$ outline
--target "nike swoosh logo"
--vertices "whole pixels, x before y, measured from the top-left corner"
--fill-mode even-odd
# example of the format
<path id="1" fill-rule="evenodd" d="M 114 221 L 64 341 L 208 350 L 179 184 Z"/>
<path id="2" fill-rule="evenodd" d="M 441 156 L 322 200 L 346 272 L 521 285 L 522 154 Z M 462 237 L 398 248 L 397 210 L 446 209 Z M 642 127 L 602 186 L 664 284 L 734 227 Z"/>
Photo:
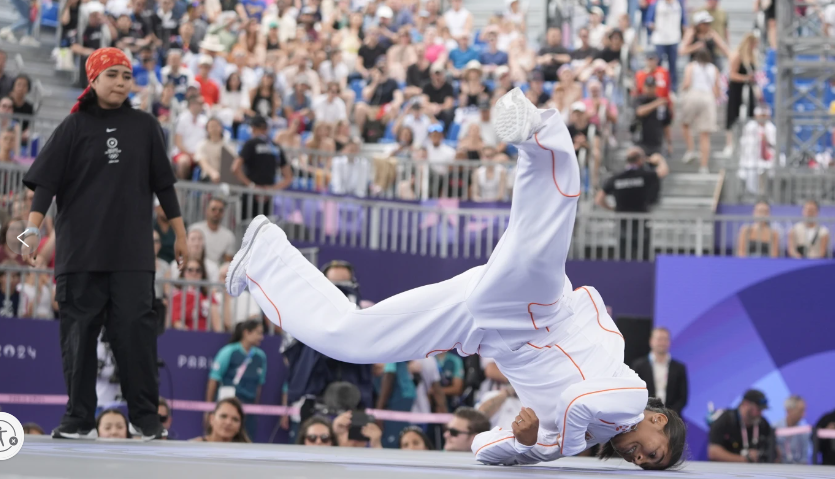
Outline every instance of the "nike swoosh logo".
<path id="1" fill-rule="evenodd" d="M 116 128 L 110 129 L 111 128 L 107 128 L 106 131 L 108 133 L 118 130 Z"/>

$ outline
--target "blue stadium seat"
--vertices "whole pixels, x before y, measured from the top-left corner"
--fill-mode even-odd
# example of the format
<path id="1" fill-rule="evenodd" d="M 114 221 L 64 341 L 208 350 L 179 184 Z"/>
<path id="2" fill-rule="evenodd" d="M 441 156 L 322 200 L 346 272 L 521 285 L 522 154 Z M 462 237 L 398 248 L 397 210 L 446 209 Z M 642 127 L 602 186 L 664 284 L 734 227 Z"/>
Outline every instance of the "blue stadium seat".
<path id="1" fill-rule="evenodd" d="M 195 166 L 193 170 L 191 181 L 199 181 L 201 177 L 202 170 L 199 166 Z"/>
<path id="2" fill-rule="evenodd" d="M 350 83 L 350 89 L 355 92 L 356 98 L 356 102 L 360 102 L 364 103 L 365 101 L 363 100 L 362 93 L 363 88 L 366 86 L 364 80 L 355 80 Z"/>
<path id="3" fill-rule="evenodd" d="M 238 130 L 238 139 L 242 144 L 248 140 L 252 137 L 252 133 L 250 125 L 241 125 Z"/>
<path id="4" fill-rule="evenodd" d="M 393 129 L 394 123 L 394 121 L 390 121 L 386 126 L 383 136 L 380 140 L 391 140 L 391 142 L 395 142 L 396 140 L 395 134 Z"/>
<path id="5" fill-rule="evenodd" d="M 450 127 L 447 134 L 447 139 L 451 140 L 455 140 L 457 141 L 460 131 L 461 127 L 461 123 L 453 122 Z"/>
<path id="6" fill-rule="evenodd" d="M 57 28 L 58 24 L 59 2 L 53 2 L 47 7 L 42 11 L 41 20 L 41 25 L 53 28 Z"/>

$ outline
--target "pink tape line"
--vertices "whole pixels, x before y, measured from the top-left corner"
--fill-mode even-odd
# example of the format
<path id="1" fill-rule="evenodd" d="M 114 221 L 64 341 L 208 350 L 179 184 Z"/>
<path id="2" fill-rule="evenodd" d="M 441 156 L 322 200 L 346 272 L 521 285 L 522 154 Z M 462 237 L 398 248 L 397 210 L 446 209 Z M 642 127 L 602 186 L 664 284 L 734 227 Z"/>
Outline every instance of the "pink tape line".
<path id="1" fill-rule="evenodd" d="M 417 413 L 370 409 L 365 411 L 379 420 L 383 420 L 421 424 L 433 423 L 444 424 L 452 419 L 452 414 Z M 9 394 L 0 394 L 0 404 L 54 405 L 66 405 L 68 399 L 66 395 Z M 299 408 L 285 406 L 244 404 L 244 411 L 248 414 L 278 416 L 298 414 Z M 168 399 L 169 403 L 173 409 L 187 411 L 209 412 L 214 409 L 214 403 L 198 401 Z"/>

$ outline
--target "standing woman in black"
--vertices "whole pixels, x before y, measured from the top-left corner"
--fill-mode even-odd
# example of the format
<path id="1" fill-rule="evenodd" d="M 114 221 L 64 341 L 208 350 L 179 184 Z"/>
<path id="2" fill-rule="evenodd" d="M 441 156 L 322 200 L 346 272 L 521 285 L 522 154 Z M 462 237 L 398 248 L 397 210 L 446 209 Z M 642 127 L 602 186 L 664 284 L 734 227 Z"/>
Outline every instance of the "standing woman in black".
<path id="1" fill-rule="evenodd" d="M 24 185 L 35 191 L 27 228 L 21 236 L 26 244 L 21 252 L 30 264 L 34 264 L 33 248 L 38 246 L 39 227 L 54 195 L 57 201 L 55 266 L 56 296 L 60 313 L 60 334 L 63 368 L 69 399 L 61 424 L 52 432 L 55 438 L 95 438 L 96 417 L 97 337 L 104 326 L 118 366 L 122 392 L 127 402 L 132 433 L 150 440 L 167 436 L 158 416 L 157 321 L 153 309 L 155 264 L 152 217 L 154 193 L 177 235 L 174 251 L 181 268 L 186 254 L 186 233 L 174 187 L 176 180 L 171 167 L 159 123 L 149 114 L 132 108 L 127 97 L 133 85 L 131 64 L 123 52 L 115 48 L 104 48 L 92 53 L 85 64 L 89 84 L 70 114 L 57 128 L 25 176 Z"/>
<path id="2" fill-rule="evenodd" d="M 753 118 L 754 114 L 754 109 L 758 100 L 755 77 L 758 67 L 757 57 L 758 39 L 753 33 L 747 33 L 735 51 L 730 57 L 729 66 L 728 102 L 726 109 L 726 146 L 723 152 L 724 157 L 729 158 L 733 152 L 733 128 L 739 118 L 741 108 L 745 102 L 747 96 L 746 110 L 748 119 Z M 747 94 L 742 93 L 747 90 Z"/>

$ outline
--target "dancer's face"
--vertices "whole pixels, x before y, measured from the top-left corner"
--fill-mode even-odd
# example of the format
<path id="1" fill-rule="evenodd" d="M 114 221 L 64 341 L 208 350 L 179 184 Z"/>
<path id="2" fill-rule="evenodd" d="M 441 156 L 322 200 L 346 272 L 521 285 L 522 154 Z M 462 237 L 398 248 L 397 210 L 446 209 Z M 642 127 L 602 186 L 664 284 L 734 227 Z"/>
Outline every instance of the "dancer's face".
<path id="1" fill-rule="evenodd" d="M 669 440 L 665 433 L 664 428 L 668 421 L 667 415 L 646 411 L 644 420 L 639 423 L 634 431 L 627 432 L 614 437 L 611 442 L 618 454 L 625 460 L 633 463 L 642 467 L 655 469 L 663 467 L 669 462 Z"/>
<path id="2" fill-rule="evenodd" d="M 99 99 L 100 104 L 107 108 L 116 108 L 122 105 L 130 92 L 133 85 L 132 71 L 123 65 L 119 65 L 110 68 L 101 73 L 91 84 Z"/>

